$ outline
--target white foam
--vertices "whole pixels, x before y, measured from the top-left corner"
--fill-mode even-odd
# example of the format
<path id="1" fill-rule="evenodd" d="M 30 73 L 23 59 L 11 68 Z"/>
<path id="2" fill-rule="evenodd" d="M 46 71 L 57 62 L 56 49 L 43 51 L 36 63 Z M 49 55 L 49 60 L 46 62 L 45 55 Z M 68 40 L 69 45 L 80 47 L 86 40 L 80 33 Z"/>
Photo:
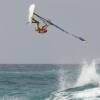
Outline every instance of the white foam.
<path id="1" fill-rule="evenodd" d="M 97 100 L 97 97 L 100 96 L 100 88 L 94 88 L 92 89 L 88 89 L 83 91 L 79 91 L 79 92 L 73 94 L 73 98 L 79 99 L 83 99 L 84 97 L 84 100 Z M 98 100 L 100 99 L 99 97 Z"/>
<path id="2" fill-rule="evenodd" d="M 64 70 L 61 66 L 58 72 L 58 79 L 59 83 L 58 90 L 59 91 L 66 89 L 66 78 L 65 80 L 66 76 Z"/>
<path id="3" fill-rule="evenodd" d="M 91 64 L 88 64 L 86 61 L 82 67 L 82 71 L 75 86 L 78 86 L 90 83 L 95 82 L 93 83 L 98 83 L 99 84 L 100 79 L 98 78 L 100 78 L 96 71 L 96 63 L 94 59 Z"/>
<path id="4" fill-rule="evenodd" d="M 53 97 L 52 95 L 48 98 L 44 99 L 47 100 L 68 100 L 68 97 L 66 96 L 65 97 L 63 92 L 58 92 L 60 93 L 53 93 Z M 66 95 L 66 93 L 65 94 Z"/>

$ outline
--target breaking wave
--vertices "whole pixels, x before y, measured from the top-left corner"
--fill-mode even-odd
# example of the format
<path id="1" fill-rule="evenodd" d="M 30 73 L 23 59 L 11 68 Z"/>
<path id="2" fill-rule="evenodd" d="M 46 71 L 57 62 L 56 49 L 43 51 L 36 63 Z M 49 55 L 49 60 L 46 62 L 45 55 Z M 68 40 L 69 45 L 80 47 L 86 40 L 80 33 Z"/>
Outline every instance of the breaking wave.
<path id="1" fill-rule="evenodd" d="M 82 66 L 81 72 L 76 83 L 72 88 L 68 88 L 66 87 L 67 81 L 66 82 L 64 78 L 67 76 L 64 76 L 64 71 L 60 69 L 61 73 L 60 71 L 61 75 L 60 73 L 59 77 L 60 82 L 59 86 L 60 84 L 59 88 L 61 88 L 51 94 L 50 97 L 45 99 L 46 100 L 100 100 L 100 78 L 96 71 L 96 62 L 94 59 L 91 64 L 88 64 L 86 61 Z"/>

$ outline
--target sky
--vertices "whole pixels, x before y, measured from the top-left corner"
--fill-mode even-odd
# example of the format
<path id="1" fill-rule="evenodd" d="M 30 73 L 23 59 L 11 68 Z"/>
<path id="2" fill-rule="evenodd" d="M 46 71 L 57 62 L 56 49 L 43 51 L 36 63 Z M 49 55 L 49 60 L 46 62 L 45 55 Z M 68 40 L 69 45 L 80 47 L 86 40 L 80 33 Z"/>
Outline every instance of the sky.
<path id="1" fill-rule="evenodd" d="M 83 61 L 84 60 L 90 61 L 94 59 L 96 59 L 100 57 L 100 44 L 99 46 L 100 40 L 100 0 L 33 0 L 1 0 L 0 3 L 0 55 L 0 63 L 3 64 L 60 64 L 75 63 L 79 63 Z M 87 41 L 88 42 L 84 43 L 79 40 L 67 35 L 61 31 L 51 26 L 48 29 L 48 33 L 43 35 L 38 34 L 34 31 L 34 27 L 32 25 L 26 24 L 28 19 L 28 10 L 29 6 L 34 2 L 36 6 L 35 11 L 40 15 L 51 20 L 52 21 L 56 24 L 68 31 L 74 34 L 82 37 L 86 39 Z"/>

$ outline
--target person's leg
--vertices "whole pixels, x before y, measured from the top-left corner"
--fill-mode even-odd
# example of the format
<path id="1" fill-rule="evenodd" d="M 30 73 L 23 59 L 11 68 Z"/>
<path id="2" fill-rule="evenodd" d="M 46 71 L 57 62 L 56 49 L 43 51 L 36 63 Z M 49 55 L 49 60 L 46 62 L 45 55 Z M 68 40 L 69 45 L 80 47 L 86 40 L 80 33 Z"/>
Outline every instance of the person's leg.
<path id="1" fill-rule="evenodd" d="M 40 33 L 41 31 L 40 24 L 37 20 L 36 24 L 37 26 L 36 27 L 36 31 Z"/>
<path id="2" fill-rule="evenodd" d="M 32 19 L 32 23 L 36 23 L 36 25 L 37 25 L 35 30 L 38 31 L 39 31 L 40 28 L 39 25 L 40 24 L 39 21 L 38 21 L 33 18 Z"/>
<path id="3" fill-rule="evenodd" d="M 39 29 L 40 28 L 39 23 L 40 22 L 35 23 L 37 24 L 37 28 Z"/>
<path id="4" fill-rule="evenodd" d="M 38 21 L 33 18 L 32 19 L 32 23 L 39 23 L 39 21 Z"/>

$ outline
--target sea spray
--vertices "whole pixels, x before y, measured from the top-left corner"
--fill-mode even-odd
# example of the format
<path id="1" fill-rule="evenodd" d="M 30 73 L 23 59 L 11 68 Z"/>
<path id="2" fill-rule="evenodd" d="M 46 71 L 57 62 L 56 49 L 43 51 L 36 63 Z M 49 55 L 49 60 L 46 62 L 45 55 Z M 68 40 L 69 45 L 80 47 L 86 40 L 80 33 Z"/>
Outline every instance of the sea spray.
<path id="1" fill-rule="evenodd" d="M 62 91 L 68 88 L 73 86 L 75 82 L 73 81 L 75 81 L 75 77 L 73 76 L 77 75 L 76 76 L 78 75 L 74 72 L 73 73 L 72 66 L 73 65 L 67 65 L 69 66 L 65 65 L 60 65 L 57 73 L 58 75 L 57 74 L 58 78 L 58 90 L 56 91 Z M 76 66 L 74 67 L 74 71 L 76 71 L 77 71 Z M 66 70 L 67 69 L 69 70 Z"/>
<path id="2" fill-rule="evenodd" d="M 96 62 L 94 59 L 91 64 L 89 64 L 85 61 L 82 67 L 82 70 L 80 75 L 76 84 L 76 86 L 84 85 L 90 83 L 95 83 L 99 85 L 99 80 L 100 82 L 99 77 L 99 76 L 96 72 Z"/>
<path id="3" fill-rule="evenodd" d="M 59 81 L 58 87 L 58 91 L 60 91 L 66 89 L 66 78 L 65 80 L 66 77 L 65 72 L 63 67 L 60 67 L 59 71 L 58 72 L 58 83 Z"/>

